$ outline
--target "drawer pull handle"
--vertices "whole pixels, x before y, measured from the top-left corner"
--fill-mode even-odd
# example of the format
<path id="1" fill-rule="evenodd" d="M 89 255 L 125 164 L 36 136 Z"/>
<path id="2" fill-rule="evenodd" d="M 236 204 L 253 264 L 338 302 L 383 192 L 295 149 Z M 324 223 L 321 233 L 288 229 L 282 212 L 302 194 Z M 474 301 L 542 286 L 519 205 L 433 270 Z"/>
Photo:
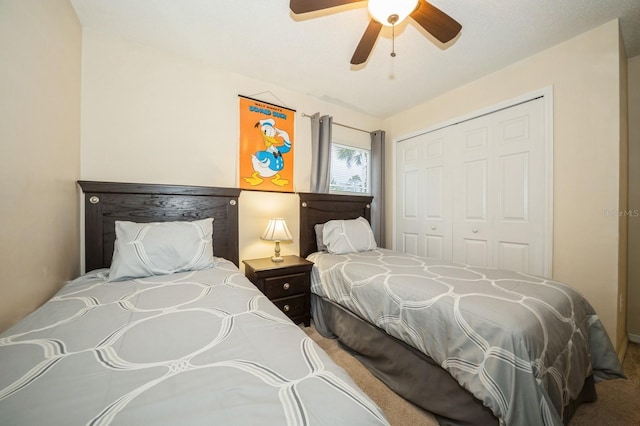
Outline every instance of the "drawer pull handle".
<path id="1" fill-rule="evenodd" d="M 287 303 L 287 305 L 284 305 L 283 310 L 284 312 L 288 312 L 290 311 L 290 307 Z"/>
<path id="2" fill-rule="evenodd" d="M 290 288 L 290 284 L 288 283 L 284 283 L 283 285 L 283 289 L 286 290 L 288 290 Z"/>

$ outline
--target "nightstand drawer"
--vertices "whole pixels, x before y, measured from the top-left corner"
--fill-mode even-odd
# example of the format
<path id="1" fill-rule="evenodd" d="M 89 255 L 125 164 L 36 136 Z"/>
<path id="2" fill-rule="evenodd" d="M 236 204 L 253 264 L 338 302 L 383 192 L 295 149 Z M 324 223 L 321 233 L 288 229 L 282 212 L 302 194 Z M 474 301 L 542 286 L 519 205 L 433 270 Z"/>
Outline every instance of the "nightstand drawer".
<path id="1" fill-rule="evenodd" d="M 264 293 L 269 299 L 273 299 L 290 296 L 306 292 L 308 287 L 307 280 L 307 274 L 296 274 L 270 278 L 264 278 Z"/>
<path id="2" fill-rule="evenodd" d="M 310 275 L 314 263 L 297 256 L 284 256 L 282 262 L 275 262 L 268 258 L 243 260 L 245 267 L 245 275 L 256 287 L 295 323 L 303 322 L 305 326 L 310 326 Z"/>
<path id="3" fill-rule="evenodd" d="M 300 315 L 305 313 L 305 294 L 302 295 L 273 300 L 272 301 L 278 308 L 284 312 L 287 316 L 292 317 Z"/>

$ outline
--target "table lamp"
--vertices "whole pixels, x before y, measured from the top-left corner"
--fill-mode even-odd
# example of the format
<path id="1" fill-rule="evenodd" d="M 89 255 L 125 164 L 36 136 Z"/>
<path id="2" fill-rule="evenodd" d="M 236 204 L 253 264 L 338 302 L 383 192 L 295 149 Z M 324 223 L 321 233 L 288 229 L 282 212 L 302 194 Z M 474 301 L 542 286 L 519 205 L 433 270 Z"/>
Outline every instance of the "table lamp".
<path id="1" fill-rule="evenodd" d="M 284 259 L 280 255 L 280 241 L 290 241 L 293 239 L 284 219 L 282 218 L 271 218 L 266 229 L 261 236 L 261 239 L 268 241 L 275 241 L 275 249 L 274 256 L 270 257 L 273 262 L 282 262 Z"/>

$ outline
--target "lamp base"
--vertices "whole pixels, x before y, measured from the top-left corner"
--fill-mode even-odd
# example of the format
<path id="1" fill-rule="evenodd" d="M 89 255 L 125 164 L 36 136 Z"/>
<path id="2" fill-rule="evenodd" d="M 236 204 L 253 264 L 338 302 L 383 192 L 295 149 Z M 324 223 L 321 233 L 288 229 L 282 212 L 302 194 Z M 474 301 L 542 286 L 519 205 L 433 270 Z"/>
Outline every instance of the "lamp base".
<path id="1" fill-rule="evenodd" d="M 275 245 L 274 256 L 270 257 L 273 262 L 281 262 L 285 259 L 284 258 L 280 256 L 280 241 L 275 241 Z"/>

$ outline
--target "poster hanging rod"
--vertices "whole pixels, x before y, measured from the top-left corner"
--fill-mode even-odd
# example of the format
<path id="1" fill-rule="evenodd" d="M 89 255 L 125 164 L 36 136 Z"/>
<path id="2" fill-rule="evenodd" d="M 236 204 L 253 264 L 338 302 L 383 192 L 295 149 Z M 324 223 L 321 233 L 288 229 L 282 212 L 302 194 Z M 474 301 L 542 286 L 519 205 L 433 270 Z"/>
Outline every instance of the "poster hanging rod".
<path id="1" fill-rule="evenodd" d="M 371 133 L 370 131 L 358 128 L 343 124 L 333 121 L 333 125 L 341 126 L 342 127 L 347 128 L 358 131 L 370 134 Z M 311 118 L 313 116 L 305 113 L 302 113 L 302 116 L 307 118 Z"/>
<path id="2" fill-rule="evenodd" d="M 238 96 L 252 101 L 259 102 L 275 107 L 283 108 L 283 107 L 290 110 L 294 112 L 296 112 L 296 110 L 289 107 L 285 104 L 282 102 L 283 105 L 279 105 L 266 101 L 249 96 L 241 95 L 239 94 Z M 255 96 L 266 93 L 269 93 L 277 99 L 279 100 L 273 93 L 269 92 L 262 92 L 251 96 Z"/>

